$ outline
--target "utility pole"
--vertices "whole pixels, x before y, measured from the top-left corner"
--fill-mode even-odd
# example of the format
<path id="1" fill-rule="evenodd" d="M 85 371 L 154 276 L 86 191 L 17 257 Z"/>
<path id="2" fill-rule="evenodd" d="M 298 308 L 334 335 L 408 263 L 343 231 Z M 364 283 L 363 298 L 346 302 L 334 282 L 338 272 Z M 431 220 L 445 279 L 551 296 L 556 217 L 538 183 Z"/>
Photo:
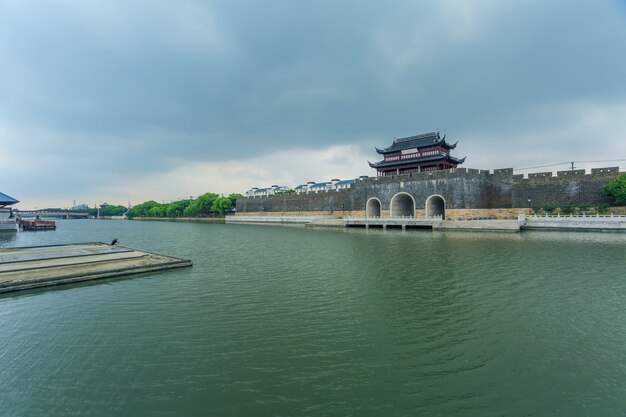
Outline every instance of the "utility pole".
<path id="1" fill-rule="evenodd" d="M 574 163 L 576 162 L 572 161 L 571 164 L 571 169 L 573 172 L 575 168 Z"/>

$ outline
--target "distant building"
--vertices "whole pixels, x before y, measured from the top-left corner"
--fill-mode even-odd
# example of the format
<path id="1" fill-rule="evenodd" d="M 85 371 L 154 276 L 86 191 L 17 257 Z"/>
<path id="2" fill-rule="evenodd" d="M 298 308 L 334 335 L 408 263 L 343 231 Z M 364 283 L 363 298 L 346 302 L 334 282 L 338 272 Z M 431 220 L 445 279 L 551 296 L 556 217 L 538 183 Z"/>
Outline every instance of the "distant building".
<path id="1" fill-rule="evenodd" d="M 309 193 L 316 193 L 332 191 L 337 191 L 351 188 L 355 181 L 356 180 L 345 180 L 333 179 L 328 182 L 310 182 L 297 186 L 295 189 L 296 194 Z"/>
<path id="2" fill-rule="evenodd" d="M 459 159 L 455 158 L 450 155 L 450 150 L 454 149 L 457 144 L 450 144 L 446 142 L 445 137 L 441 138 L 439 132 L 431 132 L 423 134 L 407 137 L 394 140 L 391 146 L 383 149 L 376 148 L 376 151 L 384 157 L 384 160 L 374 163 L 368 162 L 371 167 L 377 169 L 377 176 L 382 176 L 404 174 L 415 172 L 432 171 L 455 168 L 464 162 L 465 158 Z"/>
<path id="3" fill-rule="evenodd" d="M 246 197 L 259 197 L 268 196 L 272 195 L 279 194 L 290 189 L 284 185 L 278 186 L 280 185 L 272 185 L 271 187 L 263 188 L 254 187 L 244 193 Z"/>
<path id="4" fill-rule="evenodd" d="M 90 207 L 86 204 L 79 204 L 70 208 L 70 210 L 75 211 L 89 211 L 90 209 Z"/>

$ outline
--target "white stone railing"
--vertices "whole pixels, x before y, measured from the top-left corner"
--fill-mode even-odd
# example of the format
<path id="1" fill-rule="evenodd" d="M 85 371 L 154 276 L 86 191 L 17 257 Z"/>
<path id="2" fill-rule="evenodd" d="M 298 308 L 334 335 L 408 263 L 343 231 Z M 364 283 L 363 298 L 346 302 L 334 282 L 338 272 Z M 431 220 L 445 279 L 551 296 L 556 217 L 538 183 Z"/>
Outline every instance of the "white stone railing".
<path id="1" fill-rule="evenodd" d="M 622 219 L 626 218 L 626 215 L 617 215 L 611 214 L 607 215 L 593 214 L 583 214 L 578 215 L 570 214 L 566 215 L 556 214 L 532 214 L 525 217 L 528 219 L 563 219 L 565 220 L 581 218 L 588 219 L 608 219 L 615 218 Z"/>
<path id="2" fill-rule="evenodd" d="M 623 227 L 626 223 L 626 215 L 558 215 L 535 215 L 535 214 L 528 216 L 521 214 L 517 217 L 521 224 L 543 225 L 547 227 L 547 225 L 569 225 L 569 227 L 595 227 L 592 225 L 613 225 Z"/>

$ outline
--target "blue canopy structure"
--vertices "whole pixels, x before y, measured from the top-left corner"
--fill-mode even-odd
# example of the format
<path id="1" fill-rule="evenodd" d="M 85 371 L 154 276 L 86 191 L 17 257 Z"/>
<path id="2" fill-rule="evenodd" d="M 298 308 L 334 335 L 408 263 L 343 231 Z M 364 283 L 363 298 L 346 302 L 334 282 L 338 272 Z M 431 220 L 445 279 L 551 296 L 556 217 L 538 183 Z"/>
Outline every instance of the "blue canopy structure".
<path id="1" fill-rule="evenodd" d="M 2 206 L 6 206 L 15 204 L 19 202 L 19 201 L 1 192 L 0 193 L 0 207 Z"/>

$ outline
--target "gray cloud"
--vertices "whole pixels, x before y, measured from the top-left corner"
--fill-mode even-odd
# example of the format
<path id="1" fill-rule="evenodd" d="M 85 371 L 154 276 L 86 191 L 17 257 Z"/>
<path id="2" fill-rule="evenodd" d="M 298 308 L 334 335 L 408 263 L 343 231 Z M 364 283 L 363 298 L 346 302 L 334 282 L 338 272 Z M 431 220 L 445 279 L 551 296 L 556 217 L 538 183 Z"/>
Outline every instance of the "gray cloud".
<path id="1" fill-rule="evenodd" d="M 499 165 L 526 165 L 540 156 L 506 152 L 518 144 L 550 140 L 555 150 L 540 157 L 553 158 L 559 149 L 565 159 L 580 159 L 596 150 L 588 126 L 580 126 L 580 120 L 597 113 L 613 115 L 626 104 L 625 10 L 622 3 L 609 0 L 591 3 L 523 1 L 399 1 L 395 3 L 258 1 L 201 2 L 197 1 L 136 2 L 59 0 L 0 2 L 0 140 L 10 156 L 29 150 L 33 157 L 18 169 L 21 188 L 46 182 L 48 193 L 65 193 L 151 173 L 171 170 L 190 161 L 243 160 L 284 149 L 317 149 L 339 144 L 384 145 L 392 138 L 437 128 L 462 141 L 457 152 L 469 155 L 468 164 L 498 161 Z M 602 119 L 607 132 L 624 132 L 622 117 Z M 64 180 L 61 185 L 43 176 L 53 168 Z M 619 137 L 607 139 L 619 149 Z"/>

